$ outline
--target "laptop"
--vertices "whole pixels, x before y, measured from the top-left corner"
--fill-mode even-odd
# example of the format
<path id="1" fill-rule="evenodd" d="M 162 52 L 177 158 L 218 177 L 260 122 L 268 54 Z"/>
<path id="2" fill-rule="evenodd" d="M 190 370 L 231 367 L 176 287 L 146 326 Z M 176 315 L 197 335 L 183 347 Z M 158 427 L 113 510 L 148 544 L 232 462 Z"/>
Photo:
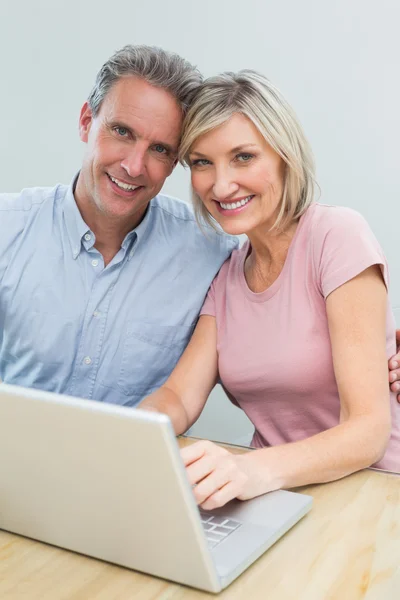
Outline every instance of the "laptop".
<path id="1" fill-rule="evenodd" d="M 9 385 L 0 384 L 0 528 L 24 536 L 159 577 L 214 593 L 226 587 L 310 510 L 313 499 L 306 495 L 284 491 L 276 491 L 245 502 L 235 500 L 212 512 L 200 512 L 195 502 L 169 418 L 160 414 Z"/>

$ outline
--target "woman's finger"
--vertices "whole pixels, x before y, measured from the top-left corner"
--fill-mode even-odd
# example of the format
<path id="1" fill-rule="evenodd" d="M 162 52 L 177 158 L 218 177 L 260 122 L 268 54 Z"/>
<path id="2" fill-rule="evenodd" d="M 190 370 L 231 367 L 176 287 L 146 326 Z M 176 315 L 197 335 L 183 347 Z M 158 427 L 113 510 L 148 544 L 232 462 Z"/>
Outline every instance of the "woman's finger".
<path id="1" fill-rule="evenodd" d="M 193 491 L 197 504 L 201 505 L 210 497 L 218 491 L 230 481 L 230 480 L 226 471 L 227 470 L 217 469 L 210 474 L 200 482 L 197 484 Z"/>
<path id="2" fill-rule="evenodd" d="M 207 455 L 203 455 L 203 456 L 186 467 L 187 476 L 191 485 L 197 484 L 210 474 L 212 473 L 215 468 L 215 459 Z"/>
<path id="3" fill-rule="evenodd" d="M 231 481 L 217 490 L 202 503 L 200 507 L 205 510 L 212 510 L 224 506 L 228 502 L 233 499 L 237 497 L 238 493 L 237 486 L 237 482 Z"/>
<path id="4" fill-rule="evenodd" d="M 196 461 L 206 454 L 207 446 L 203 441 L 200 441 L 195 443 L 181 449 L 180 453 L 185 466 L 187 466 L 192 463 Z"/>

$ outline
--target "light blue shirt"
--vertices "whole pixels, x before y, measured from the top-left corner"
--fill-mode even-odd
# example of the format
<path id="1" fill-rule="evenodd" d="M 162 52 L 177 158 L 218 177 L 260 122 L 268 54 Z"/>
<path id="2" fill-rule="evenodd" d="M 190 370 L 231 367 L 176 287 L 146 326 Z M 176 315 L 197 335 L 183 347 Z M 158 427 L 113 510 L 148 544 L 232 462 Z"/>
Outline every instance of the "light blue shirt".
<path id="1" fill-rule="evenodd" d="M 165 381 L 188 343 L 205 296 L 214 276 L 237 244 L 237 239 L 210 231 L 207 237 L 200 231 L 190 208 L 184 203 L 163 195 L 154 197 L 142 222 L 126 236 L 118 253 L 105 269 L 102 256 L 95 248 L 95 236 L 84 222 L 75 202 L 72 186 L 59 185 L 54 188 L 27 188 L 19 194 L 0 194 L 0 377 L 4 382 L 124 405 L 134 406 Z"/>

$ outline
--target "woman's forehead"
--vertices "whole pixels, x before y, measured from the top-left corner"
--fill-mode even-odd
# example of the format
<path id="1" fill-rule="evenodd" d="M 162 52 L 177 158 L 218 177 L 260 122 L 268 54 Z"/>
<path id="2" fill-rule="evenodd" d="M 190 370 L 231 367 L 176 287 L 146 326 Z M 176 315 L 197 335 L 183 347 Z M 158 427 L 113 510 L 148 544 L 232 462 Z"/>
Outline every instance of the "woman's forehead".
<path id="1" fill-rule="evenodd" d="M 230 151 L 246 146 L 264 145 L 266 142 L 264 138 L 252 121 L 247 117 L 240 113 L 235 113 L 224 122 L 204 133 L 197 138 L 193 143 L 191 149 L 191 153 L 202 153 L 224 149 Z"/>

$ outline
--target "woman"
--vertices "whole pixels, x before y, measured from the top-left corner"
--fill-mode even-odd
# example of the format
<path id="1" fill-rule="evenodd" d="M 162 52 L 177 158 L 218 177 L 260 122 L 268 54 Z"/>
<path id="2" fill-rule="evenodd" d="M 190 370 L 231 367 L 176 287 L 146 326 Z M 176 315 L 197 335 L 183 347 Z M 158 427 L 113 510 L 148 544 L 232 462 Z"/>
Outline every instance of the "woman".
<path id="1" fill-rule="evenodd" d="M 314 171 L 309 146 L 293 112 L 277 89 L 266 78 L 250 70 L 227 74 L 206 80 L 186 118 L 181 146 L 182 158 L 190 167 L 195 209 L 199 220 L 218 225 L 228 234 L 247 234 L 248 240 L 223 266 L 212 284 L 191 342 L 165 385 L 145 400 L 141 407 L 168 413 L 178 434 L 186 430 L 196 421 L 218 376 L 230 397 L 244 410 L 256 428 L 253 443 L 257 450 L 238 457 L 210 442 L 199 442 L 181 451 L 197 501 L 205 510 L 221 506 L 233 498 L 247 499 L 275 489 L 334 480 L 371 465 L 394 471 L 400 470 L 399 405 L 389 395 L 387 381 L 387 359 L 395 351 L 395 328 L 387 296 L 388 275 L 385 257 L 364 219 L 353 210 L 313 203 Z"/>

